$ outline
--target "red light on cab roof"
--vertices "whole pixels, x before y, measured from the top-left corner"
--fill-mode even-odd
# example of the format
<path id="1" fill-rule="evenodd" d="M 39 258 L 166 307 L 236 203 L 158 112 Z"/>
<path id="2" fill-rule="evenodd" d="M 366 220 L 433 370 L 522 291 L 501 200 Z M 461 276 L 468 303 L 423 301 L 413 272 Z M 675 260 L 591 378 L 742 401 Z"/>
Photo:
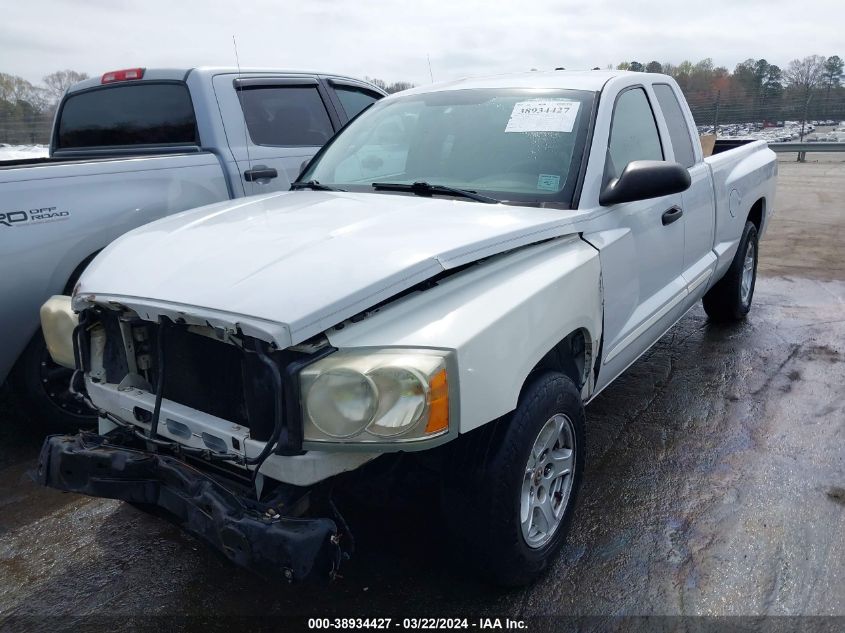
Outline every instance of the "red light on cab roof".
<path id="1" fill-rule="evenodd" d="M 125 69 L 108 72 L 102 75 L 101 82 L 103 84 L 121 81 L 135 80 L 142 79 L 144 74 L 145 68 L 132 68 L 130 69 Z"/>

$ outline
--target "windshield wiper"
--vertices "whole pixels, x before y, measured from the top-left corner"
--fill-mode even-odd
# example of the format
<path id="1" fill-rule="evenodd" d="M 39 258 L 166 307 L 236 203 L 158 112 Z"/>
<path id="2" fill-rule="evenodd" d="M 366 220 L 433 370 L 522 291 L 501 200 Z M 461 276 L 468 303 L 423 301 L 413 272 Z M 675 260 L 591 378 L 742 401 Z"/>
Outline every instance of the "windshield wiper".
<path id="1" fill-rule="evenodd" d="M 372 187 L 376 190 L 410 192 L 420 196 L 429 196 L 437 194 L 451 195 L 489 204 L 498 204 L 500 201 L 494 198 L 482 195 L 474 191 L 449 187 L 444 185 L 432 184 L 425 182 L 415 182 L 411 184 L 386 182 L 380 183 L 372 183 Z"/>
<path id="2" fill-rule="evenodd" d="M 345 190 L 321 184 L 315 180 L 311 180 L 309 181 L 296 181 L 291 184 L 290 189 L 291 190 L 307 189 L 323 191 L 345 191 Z"/>

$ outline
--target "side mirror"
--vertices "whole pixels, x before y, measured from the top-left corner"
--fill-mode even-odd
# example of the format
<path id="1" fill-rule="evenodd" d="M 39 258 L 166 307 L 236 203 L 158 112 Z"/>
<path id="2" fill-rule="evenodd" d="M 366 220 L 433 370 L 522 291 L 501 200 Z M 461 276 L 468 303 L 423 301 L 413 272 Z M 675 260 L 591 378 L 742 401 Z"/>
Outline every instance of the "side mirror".
<path id="1" fill-rule="evenodd" d="M 689 188 L 691 181 L 688 171 L 681 164 L 662 161 L 644 160 L 630 162 L 625 168 L 619 178 L 613 179 L 600 194 L 599 204 L 603 206 L 609 206 L 614 204 L 654 198 L 681 192 Z"/>

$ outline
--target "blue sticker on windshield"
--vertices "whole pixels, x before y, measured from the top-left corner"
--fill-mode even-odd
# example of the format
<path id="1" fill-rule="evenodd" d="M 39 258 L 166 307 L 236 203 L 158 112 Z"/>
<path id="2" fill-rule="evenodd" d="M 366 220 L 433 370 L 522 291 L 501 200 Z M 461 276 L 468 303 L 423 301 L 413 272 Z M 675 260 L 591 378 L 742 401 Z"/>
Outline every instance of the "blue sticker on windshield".
<path id="1" fill-rule="evenodd" d="M 558 191 L 559 189 L 560 175 L 539 174 L 537 185 L 537 189 L 552 191 Z"/>

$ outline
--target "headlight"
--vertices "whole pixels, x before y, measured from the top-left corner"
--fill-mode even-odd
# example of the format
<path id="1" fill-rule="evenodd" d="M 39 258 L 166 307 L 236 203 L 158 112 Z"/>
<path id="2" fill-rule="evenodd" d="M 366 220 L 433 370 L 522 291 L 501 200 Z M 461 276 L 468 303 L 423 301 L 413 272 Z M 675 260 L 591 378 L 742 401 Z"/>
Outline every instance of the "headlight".
<path id="1" fill-rule="evenodd" d="M 44 338 L 49 352 L 55 363 L 68 368 L 75 368 L 75 358 L 73 342 L 73 332 L 78 323 L 78 316 L 73 311 L 70 297 L 62 295 L 54 295 L 44 303 L 40 310 L 40 316 Z"/>
<path id="2" fill-rule="evenodd" d="M 449 384 L 447 372 L 448 351 L 388 349 L 382 350 L 339 351 L 303 369 L 300 378 L 305 441 L 328 442 L 404 442 L 436 437 L 449 432 Z"/>

